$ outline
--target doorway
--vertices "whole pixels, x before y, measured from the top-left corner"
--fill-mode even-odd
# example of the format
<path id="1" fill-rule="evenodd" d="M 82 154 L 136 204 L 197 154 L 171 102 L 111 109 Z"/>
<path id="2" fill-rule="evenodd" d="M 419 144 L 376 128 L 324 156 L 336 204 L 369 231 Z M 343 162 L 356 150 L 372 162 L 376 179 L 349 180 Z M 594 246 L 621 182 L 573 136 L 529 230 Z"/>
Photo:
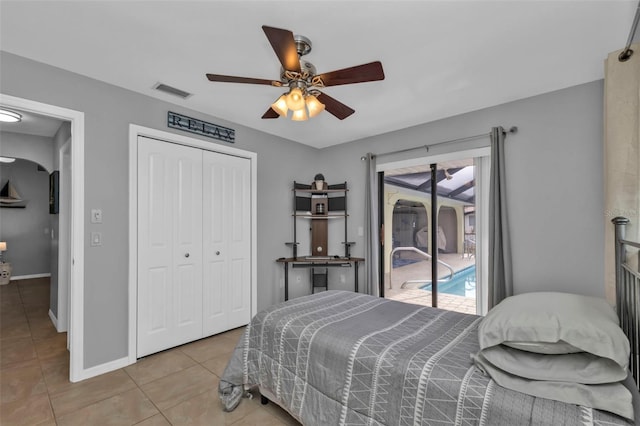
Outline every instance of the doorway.
<path id="1" fill-rule="evenodd" d="M 68 278 L 67 294 L 65 298 L 67 305 L 65 322 L 68 330 L 68 347 L 70 355 L 69 380 L 74 383 L 100 373 L 92 373 L 85 370 L 83 361 L 84 355 L 83 339 L 84 311 L 84 222 L 83 218 L 84 202 L 84 113 L 51 105 L 7 95 L 0 94 L 0 105 L 10 109 L 57 119 L 70 122 L 71 132 L 67 147 L 59 150 L 55 155 L 65 157 L 68 181 L 66 181 L 68 198 L 65 202 L 67 209 L 60 218 L 61 222 L 68 228 L 68 236 L 63 242 L 68 247 L 61 247 L 58 251 L 59 262 L 63 264 Z M 70 179 L 71 170 L 73 170 L 74 180 Z"/>
<path id="2" fill-rule="evenodd" d="M 413 159 L 410 167 L 403 167 L 402 162 L 382 166 L 384 173 L 384 255 L 384 294 L 387 298 L 474 314 L 482 312 L 481 297 L 486 262 L 476 243 L 483 230 L 478 228 L 477 214 L 488 206 L 488 150 L 482 150 L 480 157 L 477 152 L 466 152 L 454 153 L 438 158 L 425 158 L 421 166 Z M 424 217 L 426 222 L 420 222 L 417 212 L 426 211 L 419 217 Z M 433 285 L 433 273 L 437 274 L 436 285 Z M 412 261 L 398 260 L 409 257 Z"/>

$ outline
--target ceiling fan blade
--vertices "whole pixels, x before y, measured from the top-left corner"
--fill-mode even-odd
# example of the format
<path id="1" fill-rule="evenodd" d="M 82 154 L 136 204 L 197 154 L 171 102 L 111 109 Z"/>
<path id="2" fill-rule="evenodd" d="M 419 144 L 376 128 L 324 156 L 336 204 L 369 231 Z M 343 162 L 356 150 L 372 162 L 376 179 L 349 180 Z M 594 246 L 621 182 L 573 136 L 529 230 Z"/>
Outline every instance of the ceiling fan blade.
<path id="1" fill-rule="evenodd" d="M 325 87 L 364 82 L 382 80 L 385 78 L 381 62 L 379 61 L 334 71 L 318 75 L 324 84 Z"/>
<path id="2" fill-rule="evenodd" d="M 271 108 L 269 108 L 263 115 L 261 118 L 264 119 L 275 119 L 279 118 L 280 115 L 275 111 Z"/>
<path id="3" fill-rule="evenodd" d="M 325 105 L 325 110 L 341 120 L 346 118 L 353 114 L 356 111 L 335 99 L 323 93 L 321 93 L 316 97 L 321 103 Z"/>
<path id="4" fill-rule="evenodd" d="M 301 72 L 299 59 L 292 31 L 267 26 L 263 25 L 262 28 L 284 69 L 290 71 Z"/>
<path id="5" fill-rule="evenodd" d="M 253 84 L 268 85 L 280 87 L 282 84 L 278 81 L 263 79 L 251 78 L 232 76 L 213 74 L 206 74 L 206 76 L 210 81 L 217 82 L 242 83 Z"/>

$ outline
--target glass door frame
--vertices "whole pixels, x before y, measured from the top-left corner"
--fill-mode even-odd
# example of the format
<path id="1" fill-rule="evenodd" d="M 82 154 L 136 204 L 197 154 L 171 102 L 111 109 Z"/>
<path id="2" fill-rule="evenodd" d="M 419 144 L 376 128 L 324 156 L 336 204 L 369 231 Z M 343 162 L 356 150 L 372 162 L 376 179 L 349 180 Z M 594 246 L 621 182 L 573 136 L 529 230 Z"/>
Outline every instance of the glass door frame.
<path id="1" fill-rule="evenodd" d="M 488 243 L 489 213 L 489 178 L 491 150 L 489 146 L 471 149 L 462 149 L 456 150 L 452 145 L 453 150 L 446 153 L 394 161 L 382 162 L 377 163 L 378 181 L 378 199 L 380 239 L 384 241 L 386 232 L 392 232 L 384 227 L 384 171 L 415 166 L 436 164 L 459 159 L 473 158 L 476 169 L 475 173 L 476 185 L 476 276 L 477 283 L 476 288 L 476 313 L 480 315 L 486 314 L 488 307 L 487 291 L 488 281 Z M 381 243 L 379 260 L 380 274 L 379 287 L 381 297 L 384 297 L 385 267 L 385 247 Z M 432 240 L 432 247 L 437 247 L 437 241 L 435 246 Z M 436 234 L 432 232 L 432 238 Z"/>

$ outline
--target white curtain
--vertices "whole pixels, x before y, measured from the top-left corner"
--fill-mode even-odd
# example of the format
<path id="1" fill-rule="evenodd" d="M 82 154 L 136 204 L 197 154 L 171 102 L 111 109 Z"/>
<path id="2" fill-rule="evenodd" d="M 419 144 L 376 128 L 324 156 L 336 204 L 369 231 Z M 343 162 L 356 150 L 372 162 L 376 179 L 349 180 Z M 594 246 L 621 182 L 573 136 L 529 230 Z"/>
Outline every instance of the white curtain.
<path id="1" fill-rule="evenodd" d="M 489 257 L 488 308 L 490 309 L 506 297 L 513 295 L 511 249 L 507 213 L 505 167 L 504 147 L 505 143 L 505 130 L 501 127 L 493 127 L 491 133 L 491 160 L 490 183 L 489 220 Z"/>
<path id="2" fill-rule="evenodd" d="M 622 50 L 610 53 L 605 63 L 604 108 L 604 194 L 605 210 L 604 214 L 605 240 L 605 287 L 607 299 L 613 304 L 615 300 L 614 235 L 614 227 L 611 221 L 614 217 L 623 216 L 630 220 L 626 230 L 626 239 L 636 241 L 640 240 L 640 66 L 640 42 L 630 46 L 634 53 L 626 62 L 620 62 L 618 56 Z M 637 263 L 637 255 L 630 255 L 630 260 Z"/>
<path id="3" fill-rule="evenodd" d="M 366 282 L 364 288 L 366 293 L 375 296 L 380 296 L 379 285 L 380 280 L 379 271 L 380 247 L 379 213 L 378 192 L 378 175 L 376 169 L 376 158 L 372 153 L 368 153 L 366 157 L 366 170 L 365 207 L 365 262 L 364 262 Z"/>

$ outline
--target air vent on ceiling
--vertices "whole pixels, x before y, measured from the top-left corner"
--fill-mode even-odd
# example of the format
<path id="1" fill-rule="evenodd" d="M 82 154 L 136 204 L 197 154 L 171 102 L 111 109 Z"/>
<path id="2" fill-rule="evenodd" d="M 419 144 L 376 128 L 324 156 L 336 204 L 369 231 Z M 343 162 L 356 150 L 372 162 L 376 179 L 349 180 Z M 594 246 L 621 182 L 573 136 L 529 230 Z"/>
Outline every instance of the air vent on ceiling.
<path id="1" fill-rule="evenodd" d="M 156 90 L 180 97 L 184 99 L 188 98 L 188 97 L 192 96 L 192 94 L 176 88 L 167 85 L 162 83 L 157 83 L 154 87 Z"/>

